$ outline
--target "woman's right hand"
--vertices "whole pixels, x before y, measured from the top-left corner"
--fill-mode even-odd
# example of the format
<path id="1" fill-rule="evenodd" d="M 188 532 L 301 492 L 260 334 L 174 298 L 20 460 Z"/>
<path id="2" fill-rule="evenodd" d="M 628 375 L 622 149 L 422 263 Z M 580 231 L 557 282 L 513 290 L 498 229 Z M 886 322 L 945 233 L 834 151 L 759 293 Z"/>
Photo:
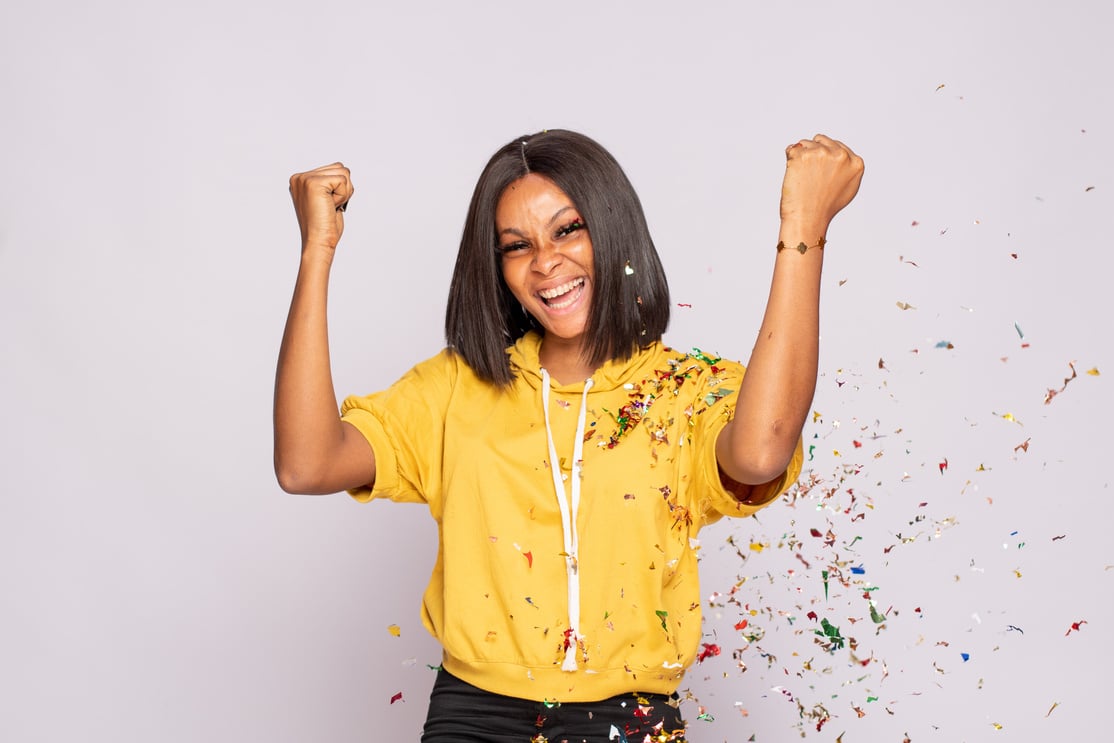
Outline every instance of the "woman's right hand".
<path id="1" fill-rule="evenodd" d="M 349 169 L 339 162 L 316 168 L 307 172 L 294 174 L 290 179 L 290 190 L 301 232 L 302 249 L 323 248 L 330 251 L 335 250 L 344 229 L 344 213 L 354 192 Z"/>

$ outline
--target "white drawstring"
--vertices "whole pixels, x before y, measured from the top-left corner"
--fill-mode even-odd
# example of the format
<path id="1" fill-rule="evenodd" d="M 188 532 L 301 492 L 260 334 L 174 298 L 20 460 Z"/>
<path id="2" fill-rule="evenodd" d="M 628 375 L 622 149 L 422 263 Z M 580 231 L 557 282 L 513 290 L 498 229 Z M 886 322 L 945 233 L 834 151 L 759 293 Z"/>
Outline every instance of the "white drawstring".
<path id="1" fill-rule="evenodd" d="M 579 644 L 583 639 L 579 632 L 580 598 L 577 554 L 578 546 L 577 518 L 580 496 L 580 486 L 584 435 L 585 431 L 588 393 L 593 383 L 590 378 L 585 381 L 573 450 L 571 493 L 571 509 L 568 501 L 551 429 L 549 416 L 550 376 L 543 367 L 541 371 L 543 385 L 542 399 L 551 471 L 556 495 L 561 514 L 567 579 L 569 635 L 567 639 L 568 645 L 562 671 L 577 671 L 576 654 Z"/>

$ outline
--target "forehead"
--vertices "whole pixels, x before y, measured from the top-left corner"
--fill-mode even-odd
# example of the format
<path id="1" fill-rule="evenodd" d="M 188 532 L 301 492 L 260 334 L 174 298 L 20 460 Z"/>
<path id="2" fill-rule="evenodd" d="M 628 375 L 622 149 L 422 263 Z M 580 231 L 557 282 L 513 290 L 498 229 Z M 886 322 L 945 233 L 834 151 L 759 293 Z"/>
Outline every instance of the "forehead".
<path id="1" fill-rule="evenodd" d="M 570 207 L 575 207 L 570 197 L 551 180 L 543 175 L 531 173 L 512 181 L 503 191 L 496 205 L 495 216 L 497 229 L 513 226 L 519 222 L 526 221 L 549 220 L 559 212 Z"/>

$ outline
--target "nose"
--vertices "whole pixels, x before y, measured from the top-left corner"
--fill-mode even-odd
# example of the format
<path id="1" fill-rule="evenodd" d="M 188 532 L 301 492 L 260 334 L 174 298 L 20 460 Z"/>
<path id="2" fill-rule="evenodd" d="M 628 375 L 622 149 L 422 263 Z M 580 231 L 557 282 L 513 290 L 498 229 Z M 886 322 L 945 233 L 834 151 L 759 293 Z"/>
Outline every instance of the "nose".
<path id="1" fill-rule="evenodd" d="M 533 255 L 531 265 L 532 269 L 537 272 L 543 274 L 549 274 L 563 262 L 563 256 L 556 244 L 549 241 L 544 241 L 538 245 Z"/>

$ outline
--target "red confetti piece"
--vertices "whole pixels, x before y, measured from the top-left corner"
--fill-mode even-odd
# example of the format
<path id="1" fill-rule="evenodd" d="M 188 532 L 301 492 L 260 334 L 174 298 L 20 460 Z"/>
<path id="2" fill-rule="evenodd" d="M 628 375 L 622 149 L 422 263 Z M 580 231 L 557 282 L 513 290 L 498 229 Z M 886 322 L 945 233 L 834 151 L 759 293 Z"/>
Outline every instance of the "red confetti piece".
<path id="1" fill-rule="evenodd" d="M 1086 620 L 1081 620 L 1072 623 L 1069 629 L 1065 634 L 1065 636 L 1070 635 L 1072 631 L 1081 631 L 1082 625 L 1087 623 Z"/>
<path id="2" fill-rule="evenodd" d="M 532 568 L 532 551 L 528 551 L 523 553 L 524 557 L 526 558 L 528 563 L 528 567 Z"/>
<path id="3" fill-rule="evenodd" d="M 699 654 L 697 660 L 699 662 L 703 662 L 706 658 L 720 655 L 722 649 L 716 644 L 702 643 L 703 648 Z"/>
<path id="4" fill-rule="evenodd" d="M 944 460 L 938 464 L 940 474 L 942 474 L 947 470 L 948 466 L 948 461 L 945 457 Z"/>
<path id="5" fill-rule="evenodd" d="M 390 699 L 390 704 L 394 704 L 396 702 L 403 700 L 403 693 L 400 691 L 393 695 Z"/>

